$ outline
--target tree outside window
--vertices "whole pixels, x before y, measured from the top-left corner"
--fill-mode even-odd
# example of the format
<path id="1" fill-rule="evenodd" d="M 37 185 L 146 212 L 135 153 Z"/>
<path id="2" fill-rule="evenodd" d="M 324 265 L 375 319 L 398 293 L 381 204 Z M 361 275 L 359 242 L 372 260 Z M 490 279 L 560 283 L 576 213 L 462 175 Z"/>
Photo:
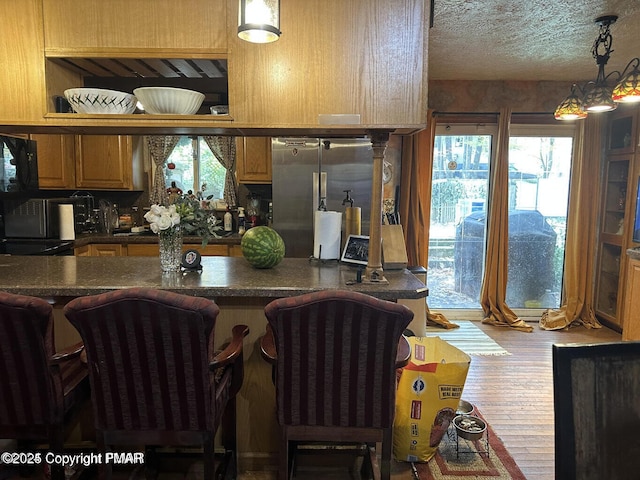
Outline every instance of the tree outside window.
<path id="1" fill-rule="evenodd" d="M 189 192 L 206 198 L 219 199 L 223 198 L 226 170 L 217 159 L 202 137 L 196 137 L 182 136 L 175 147 L 168 159 L 165 172 L 168 184 L 175 182 L 177 187 L 181 189 L 185 194 Z"/>

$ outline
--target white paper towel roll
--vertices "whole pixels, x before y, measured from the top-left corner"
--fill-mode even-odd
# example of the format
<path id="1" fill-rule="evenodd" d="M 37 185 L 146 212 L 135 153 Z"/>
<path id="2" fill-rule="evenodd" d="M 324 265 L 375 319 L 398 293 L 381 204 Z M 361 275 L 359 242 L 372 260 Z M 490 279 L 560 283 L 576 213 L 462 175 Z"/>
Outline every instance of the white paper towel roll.
<path id="1" fill-rule="evenodd" d="M 314 252 L 313 256 L 317 259 L 340 259 L 341 228 L 342 224 L 342 212 L 326 211 L 316 211 L 314 217 Z"/>
<path id="2" fill-rule="evenodd" d="M 75 222 L 74 217 L 73 204 L 59 204 L 59 224 L 60 240 L 75 240 L 75 232 L 74 228 Z"/>

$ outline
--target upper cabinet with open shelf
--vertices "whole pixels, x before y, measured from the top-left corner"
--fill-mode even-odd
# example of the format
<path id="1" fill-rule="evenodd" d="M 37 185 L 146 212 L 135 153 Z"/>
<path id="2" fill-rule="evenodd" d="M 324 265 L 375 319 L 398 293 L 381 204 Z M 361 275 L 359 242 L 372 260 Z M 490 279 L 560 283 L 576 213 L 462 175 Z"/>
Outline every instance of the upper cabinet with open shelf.
<path id="1" fill-rule="evenodd" d="M 272 134 L 358 135 L 372 129 L 411 133 L 426 125 L 427 90 L 425 45 L 428 34 L 428 12 L 424 3 L 411 0 L 356 2 L 328 0 L 319 4 L 289 0 L 282 0 L 282 37 L 273 44 L 263 45 L 244 42 L 237 37 L 237 0 L 182 0 L 155 0 L 151 9 L 147 0 L 24 0 L 4 11 L 6 25 L 16 24 L 14 32 L 4 32 L 13 43 L 0 51 L 0 62 L 14 64 L 0 94 L 0 126 L 39 133 L 114 134 L 174 133 L 181 134 L 230 134 L 244 136 L 268 136 Z M 130 92 L 140 86 L 175 86 L 205 93 L 205 103 L 197 115 L 84 115 L 56 112 L 54 97 L 63 95 L 64 90 L 83 86 L 99 87 Z M 319 123 L 321 115 L 348 114 L 360 119 L 359 123 L 347 125 Z M 209 115 L 210 105 L 229 104 L 229 115 Z M 331 12 L 331 22 L 317 22 L 326 12 Z"/>

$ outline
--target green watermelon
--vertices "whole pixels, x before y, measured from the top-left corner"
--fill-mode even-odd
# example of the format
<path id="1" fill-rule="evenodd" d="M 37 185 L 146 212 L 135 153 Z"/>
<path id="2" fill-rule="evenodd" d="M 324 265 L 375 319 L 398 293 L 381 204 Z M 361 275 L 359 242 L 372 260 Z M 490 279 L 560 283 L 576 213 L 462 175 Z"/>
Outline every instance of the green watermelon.
<path id="1" fill-rule="evenodd" d="M 284 242 L 280 235 L 272 228 L 265 226 L 258 226 L 249 229 L 243 236 L 241 242 L 241 248 L 244 258 L 252 265 L 257 268 L 261 268 L 265 269 L 274 267 L 281 261 L 285 253 L 285 247 Z"/>

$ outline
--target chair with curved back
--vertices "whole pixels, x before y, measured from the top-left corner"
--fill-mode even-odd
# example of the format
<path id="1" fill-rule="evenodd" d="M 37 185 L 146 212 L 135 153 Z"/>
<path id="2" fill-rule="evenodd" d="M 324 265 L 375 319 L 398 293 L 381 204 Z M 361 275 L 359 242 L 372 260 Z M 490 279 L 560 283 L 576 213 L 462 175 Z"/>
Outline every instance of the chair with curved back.
<path id="1" fill-rule="evenodd" d="M 79 358 L 83 345 L 79 343 L 59 352 L 54 351 L 53 308 L 47 301 L 36 297 L 0 292 L 0 386 L 0 438 L 17 439 L 20 447 L 32 451 L 27 442 L 48 442 L 50 452 L 62 453 L 67 432 L 73 425 L 73 420 L 89 397 L 89 384 L 87 368 Z M 51 473 L 54 480 L 64 480 L 63 467 L 53 464 Z"/>
<path id="2" fill-rule="evenodd" d="M 399 346 L 407 343 L 402 335 L 414 314 L 408 307 L 360 293 L 340 290 L 328 290 L 271 301 L 264 309 L 275 346 L 275 374 L 277 418 L 281 428 L 281 442 L 279 452 L 279 480 L 289 479 L 295 469 L 290 442 L 319 442 L 355 443 L 371 445 L 382 442 L 380 471 L 382 480 L 389 480 L 392 449 L 392 429 L 395 411 L 396 381 L 396 368 L 406 365 L 409 359 L 409 349 L 398 359 Z M 372 466 L 377 471 L 375 451 L 369 449 Z"/>
<path id="3" fill-rule="evenodd" d="M 214 301 L 151 288 L 130 288 L 72 300 L 65 306 L 64 313 L 84 339 L 91 383 L 97 443 L 100 451 L 105 452 L 107 447 L 124 445 L 167 446 L 191 445 L 203 447 L 204 479 L 212 479 L 215 471 L 214 436 L 222 422 L 222 442 L 235 469 L 235 396 L 241 387 L 243 378 L 243 362 L 242 343 L 249 330 L 244 324 L 233 327 L 231 341 L 222 352 L 215 352 L 215 325 L 219 310 Z M 148 454 L 145 459 L 148 475 L 157 474 Z M 100 470 L 101 476 L 112 475 L 108 465 Z"/>

